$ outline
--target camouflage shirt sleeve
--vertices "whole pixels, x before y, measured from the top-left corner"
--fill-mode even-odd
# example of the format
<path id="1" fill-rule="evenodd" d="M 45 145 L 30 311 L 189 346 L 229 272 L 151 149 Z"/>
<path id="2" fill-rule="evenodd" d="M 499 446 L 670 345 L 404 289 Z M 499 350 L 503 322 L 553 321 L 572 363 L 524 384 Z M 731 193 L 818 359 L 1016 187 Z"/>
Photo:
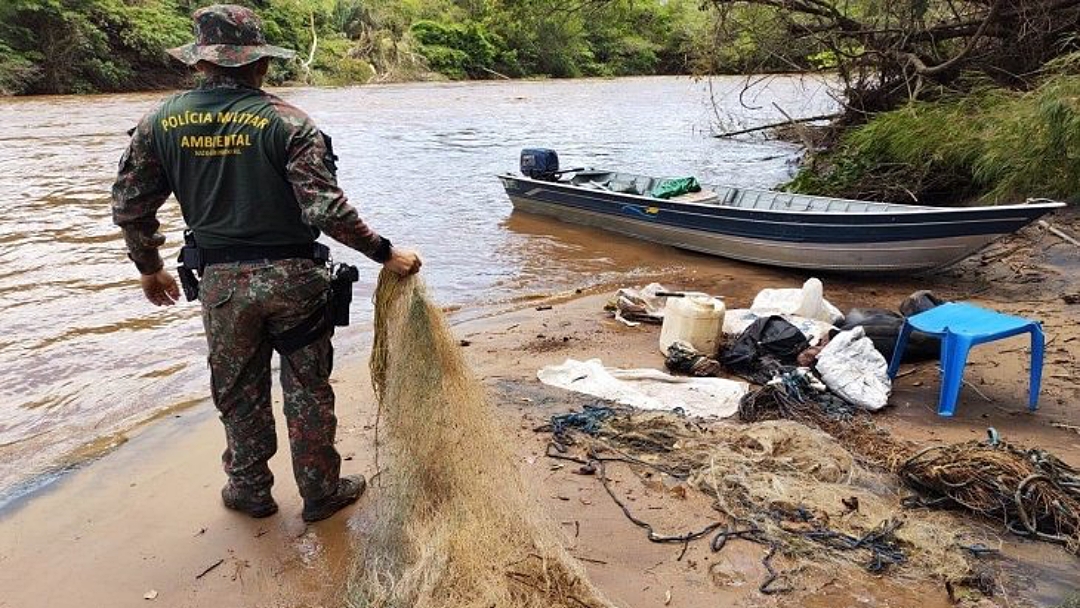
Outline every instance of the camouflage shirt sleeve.
<path id="1" fill-rule="evenodd" d="M 289 106 L 278 109 L 284 119 L 286 112 L 292 114 L 285 122 L 292 127 L 288 136 L 286 158 L 286 173 L 306 221 L 338 241 L 362 253 L 376 262 L 383 263 L 390 257 L 390 242 L 378 234 L 364 222 L 338 185 L 336 177 L 327 160 L 330 154 L 322 134 L 310 118 Z"/>
<path id="2" fill-rule="evenodd" d="M 128 251 L 128 255 L 142 274 L 153 274 L 162 268 L 164 264 L 157 249 L 165 243 L 165 238 L 158 230 L 160 225 L 155 214 L 172 193 L 163 166 L 154 149 L 152 138 L 152 111 L 143 118 L 133 132 L 129 146 L 121 159 L 117 178 L 112 189 L 112 211 L 114 223 L 122 229 Z"/>

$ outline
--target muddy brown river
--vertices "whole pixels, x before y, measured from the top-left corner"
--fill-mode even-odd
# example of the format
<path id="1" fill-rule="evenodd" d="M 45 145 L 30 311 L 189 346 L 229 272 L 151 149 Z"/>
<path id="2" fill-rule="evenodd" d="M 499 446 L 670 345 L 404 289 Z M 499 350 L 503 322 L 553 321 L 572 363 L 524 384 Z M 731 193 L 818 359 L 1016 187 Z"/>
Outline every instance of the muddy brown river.
<path id="1" fill-rule="evenodd" d="M 599 232 L 564 226 L 548 220 L 514 215 L 495 174 L 516 169 L 519 149 L 531 146 L 557 147 L 565 166 L 609 167 L 660 175 L 694 175 L 703 181 L 769 187 L 788 178 L 798 151 L 793 145 L 764 140 L 724 141 L 711 136 L 721 120 L 727 128 L 779 121 L 773 101 L 794 116 L 821 114 L 831 103 L 820 81 L 777 77 L 741 96 L 744 79 L 640 78 L 636 79 L 450 84 L 418 84 L 336 89 L 290 89 L 277 92 L 308 111 L 333 138 L 340 158 L 340 180 L 364 218 L 397 243 L 416 247 L 424 253 L 426 276 L 440 302 L 469 314 L 535 294 L 613 282 L 628 272 L 657 273 L 671 264 L 662 247 L 642 249 Z M 126 261 L 120 232 L 111 224 L 109 189 L 130 128 L 161 94 L 0 99 L 0 478 L 0 504 L 42 484 L 131 426 L 184 406 L 208 402 L 205 347 L 197 303 L 156 310 L 142 298 L 134 267 Z M 378 267 L 332 243 L 336 258 L 360 264 L 363 274 L 354 303 L 355 326 L 337 334 L 336 347 L 347 356 L 362 351 L 370 311 L 369 294 Z M 174 199 L 159 214 L 168 238 L 165 259 L 174 259 L 183 225 Z"/>

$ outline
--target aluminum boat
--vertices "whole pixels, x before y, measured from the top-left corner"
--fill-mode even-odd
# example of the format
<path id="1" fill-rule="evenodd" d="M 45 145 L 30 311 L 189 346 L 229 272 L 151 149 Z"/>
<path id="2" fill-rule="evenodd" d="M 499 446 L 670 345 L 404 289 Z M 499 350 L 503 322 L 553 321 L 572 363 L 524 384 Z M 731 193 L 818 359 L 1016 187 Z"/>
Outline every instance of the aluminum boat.
<path id="1" fill-rule="evenodd" d="M 831 198 L 731 186 L 703 186 L 701 190 L 662 200 L 652 195 L 663 180 L 648 176 L 600 170 L 538 171 L 526 167 L 524 152 L 522 169 L 535 175 L 505 174 L 498 176 L 516 210 L 550 216 L 566 222 L 586 225 L 684 249 L 754 263 L 791 268 L 844 272 L 880 272 L 911 273 L 934 269 L 958 261 L 999 238 L 1012 233 L 1066 204 L 1044 200 L 1014 205 L 948 208 Z"/>

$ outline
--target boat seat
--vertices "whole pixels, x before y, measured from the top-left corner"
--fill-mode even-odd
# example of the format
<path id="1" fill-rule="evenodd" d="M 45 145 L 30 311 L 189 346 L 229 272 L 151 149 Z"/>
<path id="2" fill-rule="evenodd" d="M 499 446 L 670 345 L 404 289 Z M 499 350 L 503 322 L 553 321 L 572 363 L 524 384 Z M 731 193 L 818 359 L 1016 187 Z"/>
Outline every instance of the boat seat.
<path id="1" fill-rule="evenodd" d="M 719 204 L 719 197 L 717 193 L 711 190 L 703 189 L 697 192 L 691 192 L 672 197 L 670 200 L 677 202 L 687 203 L 708 204 Z"/>
<path id="2" fill-rule="evenodd" d="M 605 182 L 588 181 L 586 182 L 580 182 L 575 184 L 582 187 L 598 190 L 609 191 L 611 190 Z"/>
<path id="3" fill-rule="evenodd" d="M 572 184 L 585 186 L 598 185 L 605 183 L 611 179 L 612 173 L 608 171 L 584 170 L 574 173 L 570 180 Z"/>

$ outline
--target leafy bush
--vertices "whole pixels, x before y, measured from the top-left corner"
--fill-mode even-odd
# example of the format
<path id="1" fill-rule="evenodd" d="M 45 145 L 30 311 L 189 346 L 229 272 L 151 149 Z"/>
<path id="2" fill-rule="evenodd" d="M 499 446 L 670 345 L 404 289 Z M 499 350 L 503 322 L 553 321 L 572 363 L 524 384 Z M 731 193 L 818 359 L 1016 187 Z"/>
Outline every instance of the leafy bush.
<path id="1" fill-rule="evenodd" d="M 973 198 L 985 203 L 1015 203 L 1029 197 L 1076 198 L 1080 189 L 1080 119 L 1080 76 L 1068 72 L 1046 78 L 1040 86 L 1024 94 L 986 85 L 963 97 L 915 103 L 894 111 L 879 114 L 864 125 L 850 130 L 835 148 L 806 167 L 788 187 L 794 191 L 828 195 L 874 197 L 911 202 L 912 198 L 955 204 Z"/>
<path id="2" fill-rule="evenodd" d="M 411 33 L 420 44 L 419 50 L 429 62 L 431 68 L 452 78 L 481 77 L 487 76 L 500 52 L 492 40 L 501 41 L 488 32 L 483 25 L 473 22 L 454 24 L 440 23 L 422 19 L 411 26 Z"/>
<path id="3" fill-rule="evenodd" d="M 698 0 L 610 0 L 569 10 L 562 0 L 232 0 L 255 9 L 262 18 L 268 42 L 296 50 L 305 59 L 312 44 L 312 23 L 320 42 L 309 72 L 298 62 L 274 62 L 268 79 L 272 84 L 309 78 L 311 82 L 336 84 L 420 77 L 425 67 L 453 78 L 489 78 L 497 73 L 515 77 L 539 75 L 558 77 L 668 73 L 684 73 L 692 69 L 711 71 L 716 63 L 709 34 L 713 13 L 699 6 Z M 220 0 L 0 0 L 0 93 L 51 93 L 128 90 L 179 85 L 188 78 L 188 70 L 166 57 L 163 50 L 191 41 L 190 12 Z"/>
<path id="4" fill-rule="evenodd" d="M 6 0 L 0 7 L 0 44 L 4 45 L 4 66 L 32 64 L 37 68 L 30 71 L 19 69 L 18 92 L 35 92 L 46 93 L 136 89 L 144 87 L 144 79 L 136 76 L 164 68 L 163 48 L 181 43 L 190 33 L 190 20 L 181 14 L 175 0 L 145 0 L 134 5 L 120 0 Z"/>
<path id="5" fill-rule="evenodd" d="M 321 39 L 313 66 L 313 84 L 327 86 L 338 86 L 368 82 L 375 74 L 374 69 L 368 61 L 352 55 L 352 46 L 349 40 L 342 38 Z"/>
<path id="6" fill-rule="evenodd" d="M 36 67 L 33 61 L 0 42 L 0 95 L 13 95 L 27 90 L 30 84 L 39 78 L 40 68 Z"/>

